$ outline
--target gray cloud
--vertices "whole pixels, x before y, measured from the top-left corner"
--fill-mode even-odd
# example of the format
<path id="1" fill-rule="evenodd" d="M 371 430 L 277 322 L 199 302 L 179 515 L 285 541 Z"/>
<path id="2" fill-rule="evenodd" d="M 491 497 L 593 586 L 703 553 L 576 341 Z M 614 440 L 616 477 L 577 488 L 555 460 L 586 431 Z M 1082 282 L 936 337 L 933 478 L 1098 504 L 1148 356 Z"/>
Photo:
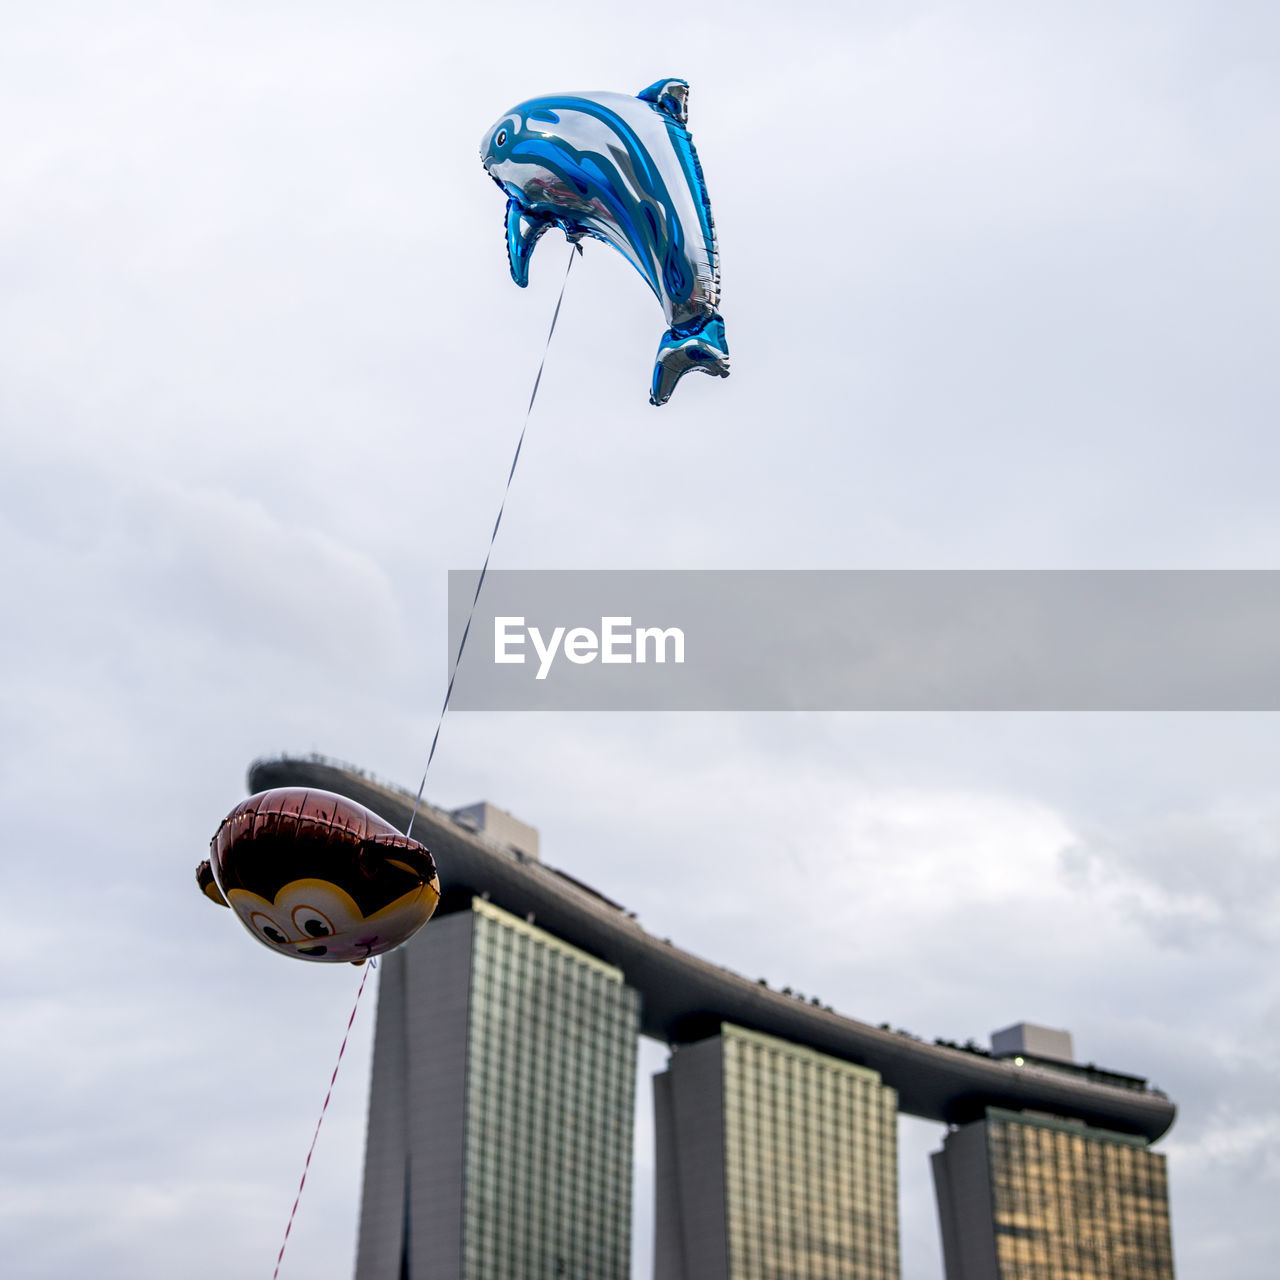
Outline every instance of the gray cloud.
<path id="1" fill-rule="evenodd" d="M 1190 948 L 1226 937 L 1235 945 L 1251 945 L 1265 952 L 1280 942 L 1280 854 L 1276 841 L 1277 816 L 1273 813 L 1255 814 L 1167 813 L 1121 840 L 1103 838 L 1098 847 L 1082 844 L 1063 851 L 1062 860 L 1067 877 L 1083 889 L 1106 893 L 1118 901 L 1164 945 Z"/>

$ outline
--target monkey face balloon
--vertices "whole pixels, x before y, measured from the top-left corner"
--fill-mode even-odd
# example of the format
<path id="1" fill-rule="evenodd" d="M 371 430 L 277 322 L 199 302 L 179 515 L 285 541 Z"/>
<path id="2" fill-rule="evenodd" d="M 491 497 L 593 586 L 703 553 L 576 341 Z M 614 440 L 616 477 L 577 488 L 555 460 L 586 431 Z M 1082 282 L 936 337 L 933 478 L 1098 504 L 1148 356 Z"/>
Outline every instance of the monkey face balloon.
<path id="1" fill-rule="evenodd" d="M 311 961 L 359 963 L 399 946 L 428 921 L 439 901 L 440 889 L 433 858 L 424 846 L 400 833 L 363 806 L 330 792 L 303 788 L 278 788 L 249 797 L 222 820 L 211 842 L 210 859 L 197 868 L 197 882 L 210 900 L 230 907 L 256 940 L 280 954 Z"/>

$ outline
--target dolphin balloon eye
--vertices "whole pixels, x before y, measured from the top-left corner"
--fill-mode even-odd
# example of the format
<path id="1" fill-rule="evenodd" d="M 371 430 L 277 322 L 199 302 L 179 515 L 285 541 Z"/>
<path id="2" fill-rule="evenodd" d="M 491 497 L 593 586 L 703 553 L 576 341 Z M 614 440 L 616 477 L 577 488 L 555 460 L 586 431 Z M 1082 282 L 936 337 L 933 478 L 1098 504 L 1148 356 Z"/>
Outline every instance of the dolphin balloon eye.
<path id="1" fill-rule="evenodd" d="M 500 148 L 505 146 L 508 136 L 506 128 L 501 128 L 497 133 L 494 140 L 495 146 Z"/>
<path id="2" fill-rule="evenodd" d="M 332 924 L 328 917 L 318 910 L 312 907 L 303 905 L 295 909 L 292 914 L 293 923 L 300 931 L 313 938 L 319 938 L 331 935 L 335 932 Z"/>

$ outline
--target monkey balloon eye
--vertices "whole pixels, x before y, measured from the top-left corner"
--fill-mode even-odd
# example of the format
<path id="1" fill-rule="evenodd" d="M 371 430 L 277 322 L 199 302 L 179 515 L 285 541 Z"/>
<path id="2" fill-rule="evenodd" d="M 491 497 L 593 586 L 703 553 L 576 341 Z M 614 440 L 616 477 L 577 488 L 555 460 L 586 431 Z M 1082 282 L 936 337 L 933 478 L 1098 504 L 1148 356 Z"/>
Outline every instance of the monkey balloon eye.
<path id="1" fill-rule="evenodd" d="M 506 144 L 508 135 L 506 128 L 501 128 L 497 133 L 494 140 L 496 146 L 500 148 Z"/>
<path id="2" fill-rule="evenodd" d="M 273 920 L 259 912 L 254 912 L 251 917 L 252 924 L 255 930 L 270 943 L 274 945 L 283 945 L 289 940 L 284 932 L 279 928 Z"/>
<path id="3" fill-rule="evenodd" d="M 315 908 L 307 906 L 300 906 L 293 911 L 292 919 L 296 928 L 313 938 L 319 938 L 331 935 L 334 931 L 333 925 L 327 916 Z"/>

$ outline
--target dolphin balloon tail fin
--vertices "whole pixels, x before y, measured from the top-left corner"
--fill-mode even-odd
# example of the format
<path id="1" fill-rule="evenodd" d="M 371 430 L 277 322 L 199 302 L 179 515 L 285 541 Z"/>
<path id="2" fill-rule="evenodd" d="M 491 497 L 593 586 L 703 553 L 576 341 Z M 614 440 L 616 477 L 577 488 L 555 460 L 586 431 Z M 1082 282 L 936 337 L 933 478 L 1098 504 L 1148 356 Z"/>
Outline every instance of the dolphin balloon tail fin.
<path id="1" fill-rule="evenodd" d="M 687 123 L 688 113 L 687 105 L 689 86 L 687 81 L 675 77 L 657 81 L 640 92 L 636 97 L 649 103 L 672 118 L 676 123 L 683 125 Z"/>
<path id="2" fill-rule="evenodd" d="M 655 363 L 650 400 L 654 406 L 666 403 L 680 378 L 692 368 L 717 377 L 729 377 L 729 357 L 723 319 L 717 312 L 713 312 L 690 323 L 674 326 L 662 335 Z"/>
<path id="3" fill-rule="evenodd" d="M 506 211 L 506 234 L 510 272 L 515 283 L 522 288 L 528 286 L 530 257 L 540 236 L 554 224 L 552 220 L 530 213 L 517 200 L 509 198 Z"/>

